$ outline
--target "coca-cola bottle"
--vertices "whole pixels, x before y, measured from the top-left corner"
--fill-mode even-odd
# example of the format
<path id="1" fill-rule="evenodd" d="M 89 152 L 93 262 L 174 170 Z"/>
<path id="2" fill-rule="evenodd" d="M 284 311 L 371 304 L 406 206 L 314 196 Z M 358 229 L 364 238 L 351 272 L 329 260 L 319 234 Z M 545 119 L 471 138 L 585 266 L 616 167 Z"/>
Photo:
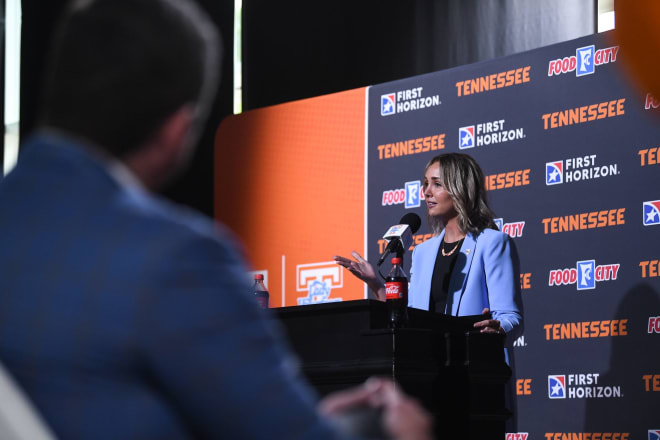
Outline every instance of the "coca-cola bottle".
<path id="1" fill-rule="evenodd" d="M 408 319 L 407 309 L 408 299 L 408 279 L 402 267 L 402 258 L 392 258 L 392 267 L 386 279 L 385 285 L 386 289 L 386 299 L 388 315 L 389 316 L 388 323 L 391 329 L 405 326 Z"/>
<path id="2" fill-rule="evenodd" d="M 264 283 L 263 278 L 264 280 L 263 274 L 255 274 L 254 277 L 255 283 L 254 281 L 253 291 L 256 298 L 258 304 L 261 308 L 265 309 L 269 308 L 269 293 Z"/>

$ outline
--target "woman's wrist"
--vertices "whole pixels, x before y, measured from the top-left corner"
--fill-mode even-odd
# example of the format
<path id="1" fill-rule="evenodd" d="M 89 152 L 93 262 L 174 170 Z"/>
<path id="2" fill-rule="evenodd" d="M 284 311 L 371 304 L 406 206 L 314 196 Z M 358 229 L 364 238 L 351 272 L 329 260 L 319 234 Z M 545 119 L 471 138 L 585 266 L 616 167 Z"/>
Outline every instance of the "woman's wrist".
<path id="1" fill-rule="evenodd" d="M 385 285 L 378 279 L 374 281 L 369 283 L 368 282 L 368 287 L 373 291 L 376 296 L 376 298 L 382 301 L 384 301 L 386 297 Z"/>

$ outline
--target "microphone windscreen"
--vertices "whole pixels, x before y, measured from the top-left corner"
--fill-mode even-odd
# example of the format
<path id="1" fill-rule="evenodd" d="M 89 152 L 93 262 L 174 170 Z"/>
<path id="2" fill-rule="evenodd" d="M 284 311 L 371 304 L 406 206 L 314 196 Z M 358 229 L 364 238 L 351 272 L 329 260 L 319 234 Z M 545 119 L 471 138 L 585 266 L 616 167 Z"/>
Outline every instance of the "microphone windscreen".
<path id="1" fill-rule="evenodd" d="M 413 234 L 418 231 L 421 225 L 421 219 L 418 214 L 412 213 L 406 213 L 401 219 L 399 223 L 402 224 L 408 224 Z"/>

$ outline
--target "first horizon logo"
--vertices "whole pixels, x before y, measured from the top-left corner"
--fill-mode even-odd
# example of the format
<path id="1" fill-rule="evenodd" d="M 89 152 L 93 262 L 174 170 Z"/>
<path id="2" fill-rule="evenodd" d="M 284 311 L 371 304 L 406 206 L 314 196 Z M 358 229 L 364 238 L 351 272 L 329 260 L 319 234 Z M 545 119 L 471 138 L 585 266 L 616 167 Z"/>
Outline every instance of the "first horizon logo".
<path id="1" fill-rule="evenodd" d="M 643 203 L 643 226 L 660 225 L 660 200 L 653 201 L 647 201 Z"/>
<path id="2" fill-rule="evenodd" d="M 428 108 L 440 105 L 441 103 L 438 95 L 423 97 L 422 94 L 423 87 L 418 87 L 398 91 L 395 93 L 389 93 L 381 95 L 381 116 L 393 115 L 399 113 Z"/>
<path id="3" fill-rule="evenodd" d="M 617 163 L 605 165 L 596 165 L 597 155 L 593 154 L 550 162 L 546 162 L 545 167 L 546 185 L 550 186 L 553 185 L 596 179 L 604 177 L 615 176 L 620 174 Z"/>
<path id="4" fill-rule="evenodd" d="M 623 397 L 621 387 L 617 385 L 613 386 L 603 386 L 599 384 L 599 379 L 600 373 L 578 373 L 574 374 L 548 375 L 548 399 L 563 399 L 606 398 L 610 398 Z"/>
<path id="5" fill-rule="evenodd" d="M 506 121 L 503 119 L 476 124 L 459 128 L 459 149 L 466 149 L 522 139 L 526 137 L 523 128 L 519 128 L 506 130 L 504 127 Z"/>

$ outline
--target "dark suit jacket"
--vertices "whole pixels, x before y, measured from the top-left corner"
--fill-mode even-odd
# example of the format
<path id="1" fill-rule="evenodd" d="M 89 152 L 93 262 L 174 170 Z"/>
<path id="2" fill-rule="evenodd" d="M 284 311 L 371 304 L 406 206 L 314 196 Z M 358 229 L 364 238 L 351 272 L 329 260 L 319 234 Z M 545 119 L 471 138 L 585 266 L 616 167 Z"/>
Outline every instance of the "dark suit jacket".
<path id="1" fill-rule="evenodd" d="M 17 168 L 0 182 L 0 358 L 20 383 L 61 439 L 173 439 L 206 438 L 249 439 L 335 438 L 333 433 L 315 413 L 315 398 L 297 378 L 285 348 L 279 343 L 277 332 L 254 303 L 243 264 L 239 261 L 230 234 L 201 217 L 158 199 L 139 187 L 123 185 L 108 172 L 108 165 L 83 146 L 65 138 L 42 134 L 24 146 Z"/>

